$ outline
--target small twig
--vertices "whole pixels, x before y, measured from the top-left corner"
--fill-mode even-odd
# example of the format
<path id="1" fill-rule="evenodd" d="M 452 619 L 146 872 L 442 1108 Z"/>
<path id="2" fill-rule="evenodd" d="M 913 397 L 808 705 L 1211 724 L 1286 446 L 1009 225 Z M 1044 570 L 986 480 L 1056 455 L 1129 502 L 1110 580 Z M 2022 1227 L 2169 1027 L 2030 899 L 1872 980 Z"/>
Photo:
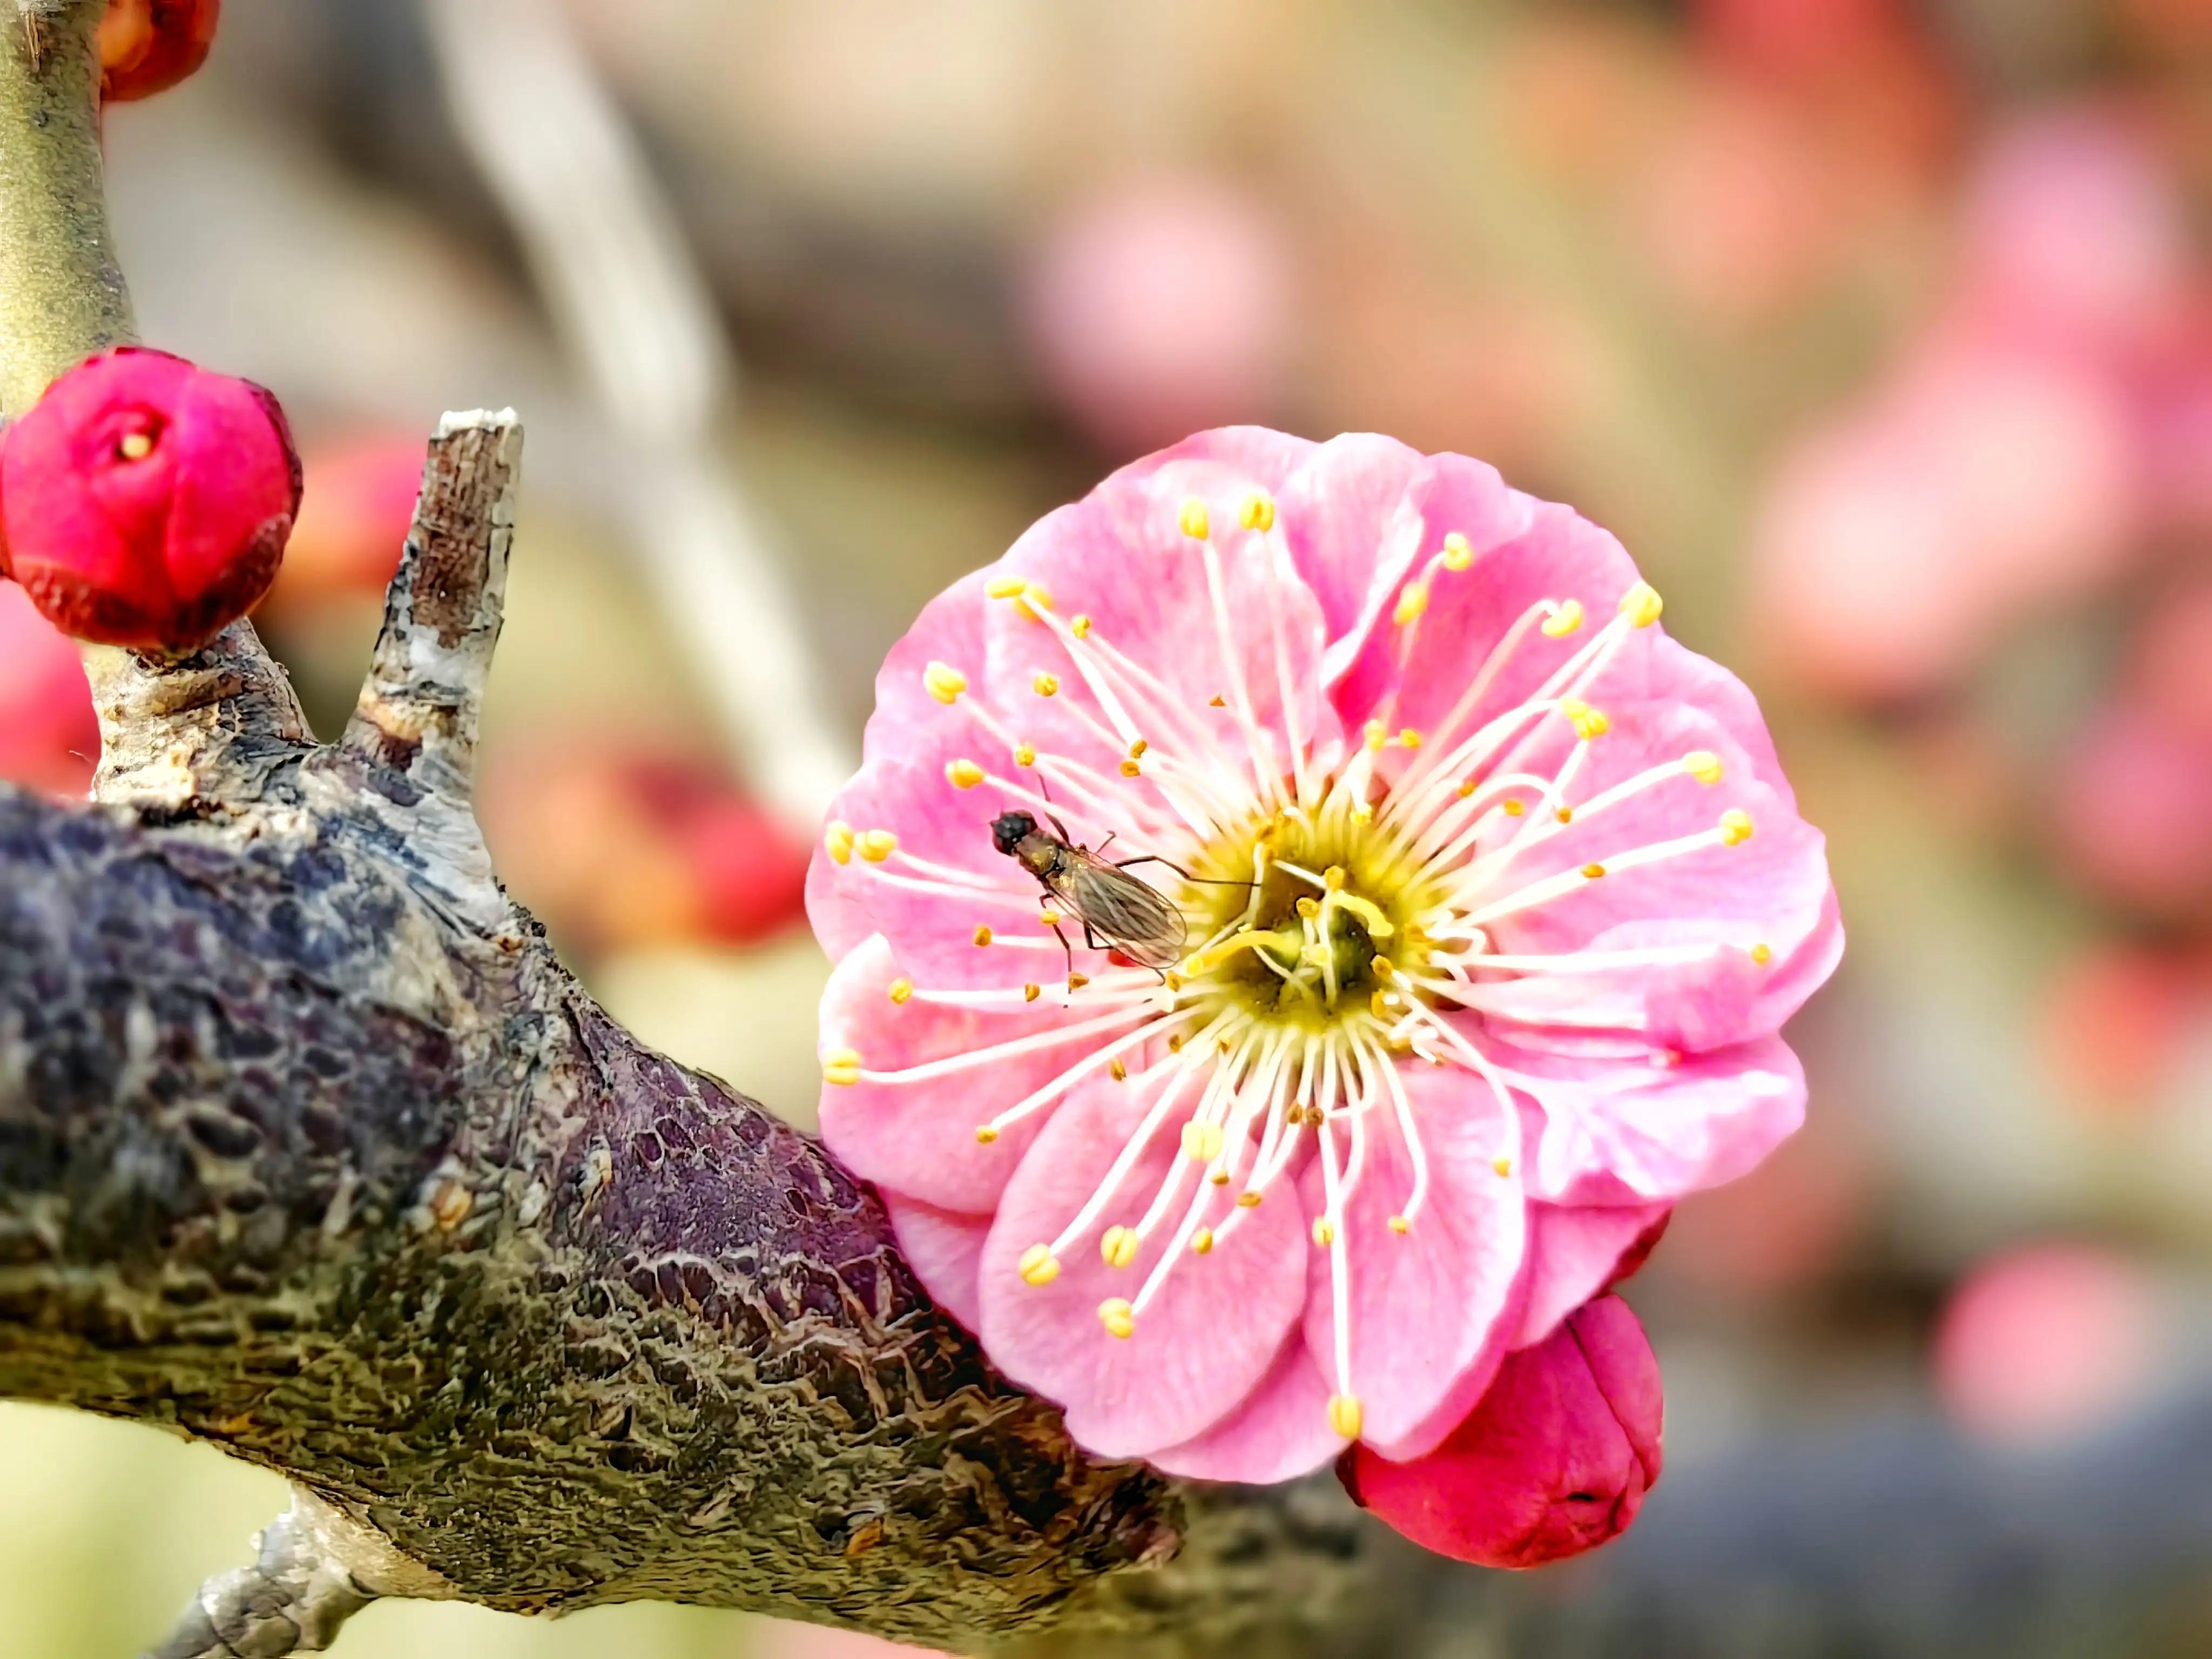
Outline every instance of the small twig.
<path id="1" fill-rule="evenodd" d="M 349 1617 L 387 1593 L 430 1599 L 451 1594 L 434 1574 L 394 1552 L 381 1540 L 295 1487 L 292 1507 L 259 1534 L 256 1563 L 210 1579 L 199 1590 L 166 1642 L 149 1653 L 146 1659 L 282 1659 L 282 1656 L 325 1650 Z"/>
<path id="2" fill-rule="evenodd" d="M 484 684 L 501 624 L 523 432 L 514 410 L 446 415 L 432 441 L 402 564 L 387 592 L 385 619 L 370 670 L 342 744 L 363 757 L 410 774 L 416 784 L 465 805 L 468 801 Z"/>

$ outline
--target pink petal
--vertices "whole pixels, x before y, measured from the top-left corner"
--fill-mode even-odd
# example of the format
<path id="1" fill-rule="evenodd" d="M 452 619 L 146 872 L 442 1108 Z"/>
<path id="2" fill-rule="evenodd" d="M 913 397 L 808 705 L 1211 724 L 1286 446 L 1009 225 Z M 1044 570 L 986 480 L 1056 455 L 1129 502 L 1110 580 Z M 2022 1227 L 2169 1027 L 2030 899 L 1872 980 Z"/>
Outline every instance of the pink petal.
<path id="1" fill-rule="evenodd" d="M 1364 719 L 1396 692 L 1390 724 L 1412 726 L 1440 741 L 1469 736 L 1491 717 L 1518 704 L 1589 640 L 1589 628 L 1612 619 L 1622 593 L 1638 579 L 1634 565 L 1615 539 L 1568 508 L 1512 492 L 1489 467 L 1459 457 L 1442 456 L 1419 493 L 1423 558 L 1437 550 L 1449 531 L 1465 534 L 1475 556 L 1468 570 L 1438 569 L 1430 584 L 1428 607 L 1410 636 L 1387 621 L 1372 634 L 1334 694 L 1348 721 Z M 1515 623 L 1538 601 L 1579 599 L 1590 620 L 1583 631 L 1555 640 L 1533 629 L 1496 675 L 1490 691 L 1469 718 L 1447 735 L 1437 729 Z M 1648 649 L 1650 630 L 1641 630 L 1628 641 L 1631 652 Z M 1402 580 L 1382 597 L 1382 613 L 1387 618 L 1402 586 Z"/>
<path id="2" fill-rule="evenodd" d="M 1367 1114 L 1364 1163 L 1343 1213 L 1351 1303 L 1350 1389 L 1363 1405 L 1363 1439 L 1389 1455 L 1418 1455 L 1450 1430 L 1480 1394 L 1517 1328 L 1526 1257 L 1526 1206 L 1520 1180 L 1517 1130 L 1486 1085 L 1459 1068 L 1401 1067 L 1401 1075 L 1428 1164 L 1430 1184 L 1425 1206 L 1403 1235 L 1388 1224 L 1407 1205 L 1414 1178 L 1409 1151 L 1388 1103 Z M 1310 1350 L 1326 1376 L 1335 1377 L 1335 1318 L 1328 1250 L 1309 1248 L 1306 1328 Z M 1324 1173 L 1316 1158 L 1300 1178 L 1307 1208 L 1318 1215 L 1324 1206 Z M 1500 1157 L 1509 1160 L 1506 1176 L 1494 1166 Z"/>
<path id="3" fill-rule="evenodd" d="M 1265 1379 L 1227 1419 L 1190 1442 L 1148 1454 L 1146 1461 L 1163 1473 L 1191 1479 L 1261 1486 L 1295 1479 L 1328 1463 L 1344 1449 L 1345 1443 L 1330 1425 L 1327 1405 L 1333 1391 L 1313 1358 L 1301 1333 L 1291 1333 Z"/>
<path id="4" fill-rule="evenodd" d="M 1050 1109 L 1007 1126 L 990 1145 L 978 1143 L 976 1127 L 1054 1078 L 1098 1045 L 1092 1037 L 963 1069 L 945 1077 L 911 1082 L 860 1081 L 847 1085 L 824 1083 L 819 1109 L 823 1143 L 853 1172 L 878 1186 L 946 1209 L 975 1214 L 989 1212 Z M 819 1042 L 824 1057 L 845 1049 L 858 1053 L 870 1072 L 891 1072 L 976 1051 L 1059 1027 L 1066 1017 L 1048 1001 L 991 1012 L 913 1000 L 894 1005 L 885 989 L 901 973 L 882 937 L 872 936 L 839 962 L 823 994 Z"/>
<path id="5" fill-rule="evenodd" d="M 1304 1301 L 1304 1219 L 1287 1186 L 1243 1218 L 1204 1258 L 1187 1251 L 1127 1340 L 1107 1334 L 1097 1310 L 1109 1297 L 1133 1300 L 1170 1242 L 1167 1226 L 1148 1239 L 1129 1267 L 1107 1267 L 1099 1249 L 1104 1226 L 1135 1224 L 1172 1169 L 1186 1185 L 1199 1179 L 1199 1167 L 1181 1158 L 1174 1125 L 1158 1134 L 1098 1222 L 1061 1252 L 1059 1276 L 1043 1286 L 1024 1282 L 1018 1264 L 1030 1246 L 1054 1239 L 1088 1200 L 1144 1117 L 1148 1091 L 1106 1082 L 1079 1089 L 1036 1140 L 1002 1196 L 983 1259 L 981 1336 L 991 1358 L 1012 1379 L 1063 1405 L 1071 1437 L 1101 1456 L 1142 1456 L 1191 1440 L 1229 1415 L 1266 1377 Z M 1216 1231 L 1233 1203 L 1224 1190 L 1208 1196 Z"/>
<path id="6" fill-rule="evenodd" d="M 1802 1123 L 1807 1093 L 1802 1067 L 1785 1042 L 1766 1038 L 1661 1066 L 1634 1059 L 1611 1060 L 1537 1054 L 1490 1041 L 1480 1044 L 1538 1104 L 1542 1125 L 1527 1174 L 1532 1195 L 1551 1202 L 1614 1202 L 1624 1191 L 1646 1200 L 1668 1200 L 1734 1179 L 1749 1170 Z"/>
<path id="7" fill-rule="evenodd" d="M 1626 1258 L 1648 1246 L 1647 1240 L 1671 1212 L 1668 1204 L 1631 1206 L 1563 1206 L 1538 1202 L 1529 1205 L 1529 1284 L 1520 1326 L 1511 1346 L 1525 1348 L 1548 1338 L 1567 1315 L 1615 1281 Z"/>
<path id="8" fill-rule="evenodd" d="M 888 1189 L 879 1191 L 902 1255 L 928 1292 L 948 1314 L 972 1332 L 980 1323 L 980 1277 L 981 1253 L 990 1229 L 991 1217 L 944 1210 Z"/>

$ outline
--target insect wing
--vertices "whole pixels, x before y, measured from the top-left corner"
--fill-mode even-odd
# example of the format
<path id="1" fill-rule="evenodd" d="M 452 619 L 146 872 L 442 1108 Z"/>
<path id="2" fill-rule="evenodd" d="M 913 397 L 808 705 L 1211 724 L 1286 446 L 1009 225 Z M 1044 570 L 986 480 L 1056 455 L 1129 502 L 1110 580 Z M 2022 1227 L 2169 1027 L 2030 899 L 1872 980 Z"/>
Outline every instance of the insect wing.
<path id="1" fill-rule="evenodd" d="M 1158 969 L 1170 965 L 1181 956 L 1188 934 L 1182 914 L 1154 888 L 1087 852 L 1072 848 L 1066 850 L 1065 866 L 1048 885 L 1091 930 L 1144 966 Z"/>

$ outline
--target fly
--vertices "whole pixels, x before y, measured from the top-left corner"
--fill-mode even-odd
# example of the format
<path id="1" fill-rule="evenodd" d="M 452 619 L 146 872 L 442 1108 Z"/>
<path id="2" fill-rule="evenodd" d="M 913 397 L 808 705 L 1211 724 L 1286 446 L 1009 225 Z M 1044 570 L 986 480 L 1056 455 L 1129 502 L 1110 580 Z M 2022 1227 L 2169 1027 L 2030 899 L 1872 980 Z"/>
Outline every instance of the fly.
<path id="1" fill-rule="evenodd" d="M 1061 903 L 1082 925 L 1087 947 L 1118 950 L 1141 966 L 1163 973 L 1182 957 L 1188 934 L 1183 913 L 1152 886 L 1127 872 L 1130 866 L 1148 863 L 1164 864 L 1188 880 L 1199 881 L 1165 858 L 1152 854 L 1110 862 L 1086 847 L 1073 842 L 1065 825 L 1054 814 L 1045 814 L 1054 833 L 1047 833 L 1030 812 L 1017 810 L 1002 812 L 990 825 L 995 847 L 1035 878 L 1048 896 Z M 1073 945 L 1057 920 L 1050 925 L 1067 952 L 1070 972 L 1073 975 Z"/>

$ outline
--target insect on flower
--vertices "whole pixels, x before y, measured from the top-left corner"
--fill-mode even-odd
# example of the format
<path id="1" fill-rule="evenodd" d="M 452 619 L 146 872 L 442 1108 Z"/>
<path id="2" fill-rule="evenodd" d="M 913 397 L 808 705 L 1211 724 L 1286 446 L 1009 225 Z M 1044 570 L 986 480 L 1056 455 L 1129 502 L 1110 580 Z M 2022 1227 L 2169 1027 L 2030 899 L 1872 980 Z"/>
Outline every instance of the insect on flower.
<path id="1" fill-rule="evenodd" d="M 1182 911 L 1149 884 L 1125 872 L 1134 865 L 1165 865 L 1188 881 L 1212 885 L 1249 885 L 1194 877 L 1170 860 L 1152 854 L 1110 862 L 1087 847 L 1074 843 L 1066 826 L 1052 812 L 1044 814 L 1055 834 L 1046 834 L 1030 811 L 1012 809 L 999 815 L 990 825 L 994 846 L 1036 879 L 1046 894 L 1065 904 L 1082 927 L 1088 948 L 1116 950 L 1140 965 L 1163 973 L 1180 958 L 1188 939 L 1188 926 Z M 1074 975 L 1073 947 L 1056 917 L 1050 925 L 1067 953 L 1070 974 Z"/>

